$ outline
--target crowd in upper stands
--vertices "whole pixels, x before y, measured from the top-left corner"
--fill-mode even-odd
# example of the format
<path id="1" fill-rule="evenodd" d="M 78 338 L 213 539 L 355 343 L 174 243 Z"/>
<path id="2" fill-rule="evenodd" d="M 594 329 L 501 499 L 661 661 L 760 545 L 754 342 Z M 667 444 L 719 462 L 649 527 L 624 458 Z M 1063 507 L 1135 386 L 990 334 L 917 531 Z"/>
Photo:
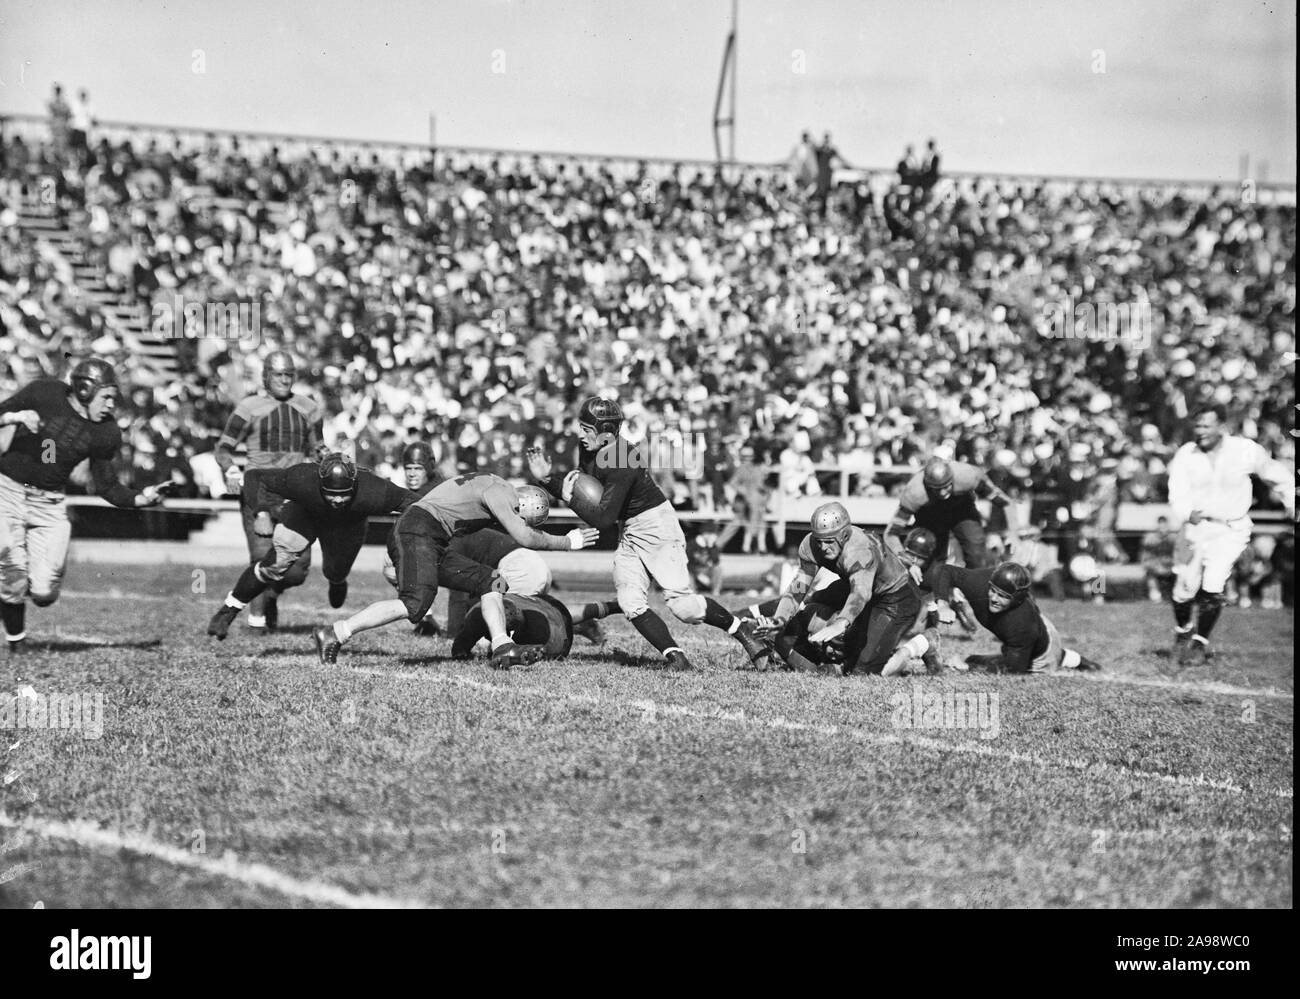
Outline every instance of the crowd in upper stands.
<path id="1" fill-rule="evenodd" d="M 208 449 L 237 398 L 256 388 L 261 355 L 278 346 L 294 351 L 328 408 L 327 439 L 355 441 L 360 460 L 382 467 L 413 437 L 429 437 L 448 467 L 481 467 L 521 476 L 526 445 L 567 446 L 575 405 L 588 394 L 615 394 L 628 414 L 630 434 L 703 435 L 711 451 L 704 470 L 672 481 L 679 503 L 721 507 L 741 443 L 752 446 L 788 496 L 817 489 L 816 465 L 851 467 L 856 490 L 879 493 L 887 483 L 872 471 L 943 452 L 983 463 L 1009 488 L 1057 495 L 1100 511 L 1123 500 L 1160 500 L 1166 463 L 1185 436 L 1187 413 L 1205 400 L 1226 403 L 1236 425 L 1284 461 L 1292 457 L 1296 210 L 1229 189 L 1195 193 L 1174 188 L 941 177 L 933 142 L 923 164 L 909 154 L 890 178 L 844 170 L 837 153 L 788 166 L 728 170 L 407 152 L 288 151 L 215 135 L 195 144 L 162 135 L 111 141 L 57 128 L 47 141 L 8 134 L 0 144 L 0 396 L 39 372 L 61 374 L 64 354 L 127 348 L 16 220 L 21 205 L 44 193 L 113 288 L 145 310 L 174 299 L 255 304 L 258 341 L 178 340 L 181 378 L 160 380 L 125 357 L 131 404 L 130 461 L 150 475 Z M 1053 306 L 1111 302 L 1146 310 L 1148 343 L 1046 337 Z"/>

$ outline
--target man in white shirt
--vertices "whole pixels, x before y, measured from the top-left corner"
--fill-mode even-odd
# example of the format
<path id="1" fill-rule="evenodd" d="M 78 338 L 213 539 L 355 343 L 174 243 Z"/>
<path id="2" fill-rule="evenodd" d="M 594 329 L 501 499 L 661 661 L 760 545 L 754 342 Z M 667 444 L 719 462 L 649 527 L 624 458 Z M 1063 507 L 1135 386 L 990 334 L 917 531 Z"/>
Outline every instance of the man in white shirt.
<path id="1" fill-rule="evenodd" d="M 1185 525 L 1185 537 L 1191 551 L 1189 560 L 1175 566 L 1173 601 L 1176 626 L 1174 652 L 1183 664 L 1203 663 L 1210 657 L 1209 636 L 1223 608 L 1225 585 L 1236 561 L 1249 542 L 1253 525 L 1249 514 L 1252 497 L 1251 475 L 1257 476 L 1269 484 L 1293 520 L 1296 508 L 1289 484 L 1290 474 L 1256 442 L 1226 433 L 1224 408 L 1210 405 L 1194 416 L 1193 440 L 1181 446 L 1169 465 L 1169 496 L 1174 521 Z M 1193 626 L 1193 602 L 1198 612 Z"/>

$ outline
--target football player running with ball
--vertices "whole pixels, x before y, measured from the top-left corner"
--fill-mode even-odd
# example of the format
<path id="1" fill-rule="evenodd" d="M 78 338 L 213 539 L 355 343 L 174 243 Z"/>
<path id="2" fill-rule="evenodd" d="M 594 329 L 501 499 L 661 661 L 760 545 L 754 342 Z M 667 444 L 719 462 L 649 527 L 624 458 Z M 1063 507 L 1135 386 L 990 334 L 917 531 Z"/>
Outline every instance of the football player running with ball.
<path id="1" fill-rule="evenodd" d="M 72 370 L 69 385 L 52 378 L 37 379 L 0 404 L 0 428 L 14 427 L 10 443 L 0 456 L 0 611 L 10 656 L 20 651 L 25 637 L 26 599 L 43 608 L 58 600 L 72 531 L 66 511 L 65 490 L 72 471 L 87 458 L 97 493 L 114 506 L 132 509 L 160 503 L 165 487 L 150 486 L 138 492 L 120 485 L 114 464 L 121 445 L 121 431 L 114 419 L 119 392 L 114 368 L 105 360 L 94 358 L 79 362 Z"/>
<path id="2" fill-rule="evenodd" d="M 548 492 L 567 503 L 574 502 L 574 486 L 580 473 L 594 477 L 603 489 L 582 517 L 593 527 L 601 530 L 620 524 L 619 543 L 614 557 L 613 576 L 617 602 L 588 605 L 582 616 L 589 620 L 621 611 L 641 635 L 664 656 L 668 668 L 687 671 L 693 667 L 663 621 L 647 604 L 651 581 L 658 585 L 671 612 L 681 621 L 693 624 L 704 623 L 735 636 L 755 665 L 770 660 L 770 649 L 755 637 L 751 624 L 738 618 L 712 598 L 697 593 L 689 569 L 685 536 L 673 508 L 652 478 L 644 446 L 619 441 L 624 413 L 615 401 L 592 397 L 583 403 L 578 414 L 580 450 L 578 468 L 564 473 L 554 469 L 551 459 L 539 447 L 528 450 L 529 470 Z"/>
<path id="3" fill-rule="evenodd" d="M 459 553 L 453 539 L 499 525 L 519 546 L 536 550 L 579 550 L 598 541 L 599 531 L 578 528 L 558 537 L 535 530 L 549 509 L 549 502 L 536 486 L 514 487 L 497 475 L 479 472 L 449 479 L 414 501 L 396 521 L 388 545 L 398 592 L 397 598 L 380 600 L 347 619 L 317 630 L 314 637 L 321 663 L 334 663 L 342 646 L 356 634 L 407 618 L 413 625 L 422 621 L 433 603 L 440 585 L 479 597 L 493 650 L 490 666 L 502 668 L 535 662 L 546 655 L 544 647 L 516 644 L 510 639 L 502 595 L 511 586 L 506 576 L 497 569 Z M 536 512 L 532 524 L 521 515 L 522 509 Z"/>
<path id="4" fill-rule="evenodd" d="M 210 622 L 207 633 L 223 641 L 237 614 L 271 586 L 281 590 L 304 583 L 308 564 L 303 557 L 313 542 L 319 539 L 330 607 L 340 608 L 348 593 L 348 576 L 364 542 L 370 517 L 402 511 L 415 499 L 415 494 L 356 466 L 343 453 L 331 453 L 318 463 L 306 463 L 263 475 L 262 486 L 272 497 L 284 497 L 272 538 L 272 546 L 256 564 L 247 568 Z"/>
<path id="5" fill-rule="evenodd" d="M 921 610 L 919 591 L 901 560 L 880 538 L 852 525 L 847 509 L 836 501 L 819 506 L 811 517 L 811 533 L 805 537 L 799 548 L 800 567 L 771 617 L 759 622 L 762 631 L 776 635 L 776 651 L 794 670 L 835 673 L 880 673 Z M 809 593 L 819 567 L 831 570 L 840 578 L 824 589 Z"/>

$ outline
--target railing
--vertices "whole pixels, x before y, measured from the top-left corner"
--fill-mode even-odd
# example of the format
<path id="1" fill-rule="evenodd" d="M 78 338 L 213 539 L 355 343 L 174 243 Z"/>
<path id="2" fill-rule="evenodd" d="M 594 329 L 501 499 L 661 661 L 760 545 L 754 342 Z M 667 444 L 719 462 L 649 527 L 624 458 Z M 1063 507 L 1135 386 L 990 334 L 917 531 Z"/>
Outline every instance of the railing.
<path id="1" fill-rule="evenodd" d="M 637 176 L 643 170 L 652 175 L 662 175 L 680 167 L 711 175 L 721 168 L 732 177 L 785 175 L 786 163 L 738 162 L 724 165 L 712 160 L 619 154 L 584 153 L 455 146 L 383 139 L 362 139 L 104 120 L 94 123 L 92 142 L 104 137 L 114 140 L 180 140 L 183 148 L 191 149 L 213 141 L 237 141 L 247 153 L 267 153 L 274 145 L 284 154 L 300 154 L 309 150 L 327 154 L 378 156 L 380 162 L 392 166 L 425 160 L 430 153 L 477 162 L 496 160 L 536 162 L 548 171 L 561 164 L 583 167 L 603 167 L 617 177 Z M 1174 189 L 1193 194 L 1227 187 L 1236 190 L 1249 183 L 1252 194 L 1264 203 L 1295 205 L 1296 184 L 1292 182 L 1114 177 L 961 170 L 944 170 L 942 179 L 1074 187 L 1085 185 L 1138 189 Z M 0 139 L 12 133 L 43 140 L 48 134 L 48 118 L 37 114 L 0 112 Z M 841 172 L 845 179 L 857 177 L 874 182 L 891 180 L 897 172 L 894 167 L 867 167 Z"/>

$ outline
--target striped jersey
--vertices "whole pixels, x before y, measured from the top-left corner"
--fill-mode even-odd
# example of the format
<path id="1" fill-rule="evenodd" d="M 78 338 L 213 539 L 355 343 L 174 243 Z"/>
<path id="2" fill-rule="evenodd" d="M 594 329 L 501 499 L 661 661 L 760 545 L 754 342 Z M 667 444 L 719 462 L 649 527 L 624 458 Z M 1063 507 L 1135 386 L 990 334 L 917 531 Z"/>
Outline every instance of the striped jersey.
<path id="1" fill-rule="evenodd" d="M 216 458 L 223 471 L 234 465 L 234 451 L 240 442 L 246 442 L 248 457 L 246 469 L 263 469 L 286 468 L 318 457 L 317 452 L 322 441 L 324 410 L 319 401 L 297 394 L 282 402 L 262 393 L 245 398 L 237 405 L 228 422 L 216 448 Z"/>

